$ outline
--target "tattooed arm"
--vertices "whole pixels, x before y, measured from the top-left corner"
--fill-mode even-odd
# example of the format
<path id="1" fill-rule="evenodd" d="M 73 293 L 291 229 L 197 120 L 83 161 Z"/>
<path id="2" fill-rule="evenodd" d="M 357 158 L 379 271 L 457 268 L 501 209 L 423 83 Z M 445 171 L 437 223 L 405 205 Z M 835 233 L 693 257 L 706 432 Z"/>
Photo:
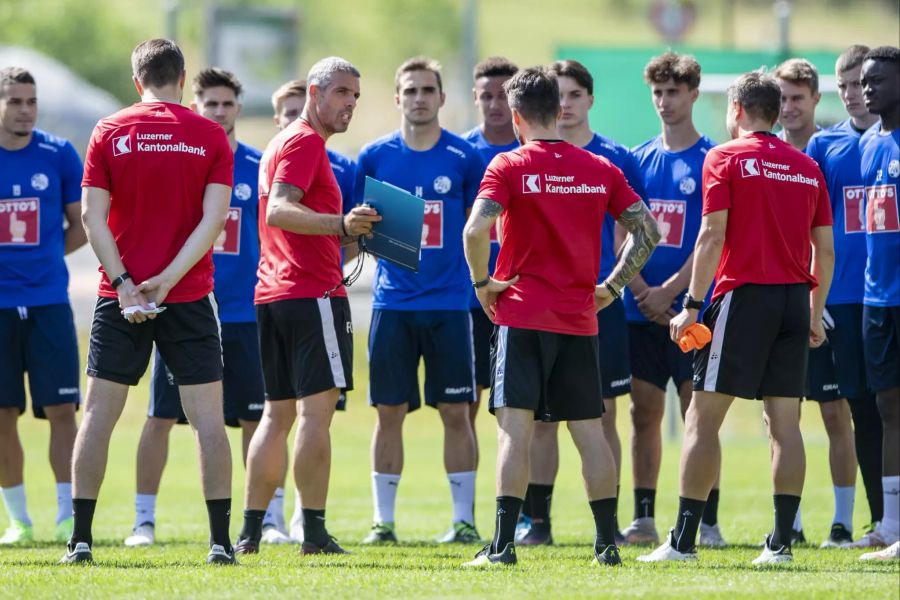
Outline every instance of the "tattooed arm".
<path id="1" fill-rule="evenodd" d="M 337 235 L 350 238 L 371 233 L 373 223 L 381 220 L 374 209 L 362 206 L 355 207 L 346 215 L 318 213 L 303 204 L 304 191 L 299 187 L 283 182 L 274 182 L 270 190 L 266 212 L 266 224 L 271 227 L 276 227 L 299 234 L 312 235 Z"/>
<path id="2" fill-rule="evenodd" d="M 507 281 L 500 281 L 490 278 L 488 270 L 490 254 L 490 231 L 496 220 L 504 209 L 499 203 L 483 198 L 477 198 L 474 204 L 464 229 L 463 236 L 465 255 L 469 268 L 472 281 L 479 282 L 488 279 L 488 283 L 482 287 L 476 288 L 476 295 L 484 310 L 493 321 L 494 314 L 494 305 L 498 295 L 518 280 L 518 276 L 514 277 Z"/>
<path id="3" fill-rule="evenodd" d="M 657 222 L 643 202 L 637 201 L 622 212 L 617 221 L 628 233 L 617 262 L 612 271 L 603 284 L 597 287 L 595 298 L 598 310 L 610 304 L 614 299 L 607 286 L 612 287 L 618 294 L 638 274 L 649 258 L 660 237 Z"/>

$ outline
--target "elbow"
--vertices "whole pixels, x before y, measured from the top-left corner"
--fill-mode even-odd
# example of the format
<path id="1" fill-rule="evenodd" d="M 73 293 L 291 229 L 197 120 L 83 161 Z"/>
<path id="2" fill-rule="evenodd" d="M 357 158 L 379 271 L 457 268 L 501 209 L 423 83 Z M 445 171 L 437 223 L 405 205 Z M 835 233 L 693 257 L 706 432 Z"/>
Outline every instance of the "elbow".
<path id="1" fill-rule="evenodd" d="M 281 216 L 279 211 L 277 207 L 270 204 L 267 208 L 265 218 L 266 225 L 272 227 L 281 227 Z"/>

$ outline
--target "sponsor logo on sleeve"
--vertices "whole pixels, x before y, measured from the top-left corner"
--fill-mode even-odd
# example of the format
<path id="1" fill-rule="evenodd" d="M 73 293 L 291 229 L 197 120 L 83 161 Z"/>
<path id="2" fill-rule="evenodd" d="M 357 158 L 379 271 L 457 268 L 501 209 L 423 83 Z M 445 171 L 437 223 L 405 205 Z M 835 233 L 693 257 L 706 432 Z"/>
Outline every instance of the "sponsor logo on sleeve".
<path id="1" fill-rule="evenodd" d="M 36 246 L 40 244 L 40 198 L 24 198 L 0 200 L 0 246 Z"/>
<path id="2" fill-rule="evenodd" d="M 439 200 L 426 200 L 425 205 L 421 244 L 421 249 L 438 249 L 443 248 L 443 201 Z"/>
<path id="3" fill-rule="evenodd" d="M 865 204 L 865 190 L 864 186 L 844 186 L 842 190 L 844 206 L 844 234 L 865 233 L 866 229 Z"/>
<path id="4" fill-rule="evenodd" d="M 866 186 L 867 204 L 867 230 L 869 234 L 888 233 L 900 232 L 900 216 L 898 212 L 897 190 L 894 184 L 888 185 Z"/>
<path id="5" fill-rule="evenodd" d="M 215 255 L 238 255 L 240 252 L 240 243 L 242 208 L 238 207 L 229 207 L 224 228 L 214 242 L 213 251 Z"/>
<path id="6" fill-rule="evenodd" d="M 687 203 L 683 200 L 668 200 L 650 199 L 650 211 L 657 220 L 661 236 L 658 246 L 682 248 L 683 240 Z"/>

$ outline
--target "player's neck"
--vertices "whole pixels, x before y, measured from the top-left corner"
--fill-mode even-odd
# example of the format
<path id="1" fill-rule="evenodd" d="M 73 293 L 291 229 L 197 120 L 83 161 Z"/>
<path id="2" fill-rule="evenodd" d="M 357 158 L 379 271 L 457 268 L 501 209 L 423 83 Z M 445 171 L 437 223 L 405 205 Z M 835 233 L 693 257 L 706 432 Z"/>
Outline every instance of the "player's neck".
<path id="1" fill-rule="evenodd" d="M 230 134 L 228 134 L 228 138 L 229 144 L 233 153 L 237 151 L 238 143 L 236 137 L 235 129 L 233 127 Z"/>
<path id="2" fill-rule="evenodd" d="M 301 114 L 300 119 L 306 122 L 323 140 L 327 141 L 331 135 L 331 131 L 327 128 L 324 125 L 318 117 L 317 113 L 311 112 L 307 112 L 305 108 Z"/>
<path id="3" fill-rule="evenodd" d="M 526 127 L 520 126 L 520 134 L 526 143 L 539 140 L 558 140 L 562 132 L 554 126 L 547 127 L 543 127 L 539 125 L 533 125 Z"/>
<path id="4" fill-rule="evenodd" d="M 661 134 L 663 145 L 667 151 L 676 152 L 687 149 L 695 145 L 700 138 L 700 134 L 697 131 L 691 119 L 685 119 L 683 122 L 674 124 L 663 124 L 662 134 Z"/>
<path id="5" fill-rule="evenodd" d="M 586 123 L 573 128 L 557 127 L 559 138 L 565 141 L 582 148 L 590 144 L 594 137 L 594 133 L 588 124 Z"/>
<path id="6" fill-rule="evenodd" d="M 182 91 L 180 87 L 176 86 L 166 86 L 159 88 L 153 88 L 145 87 L 141 96 L 141 101 L 146 103 L 157 102 L 163 102 L 181 105 L 181 101 Z"/>
<path id="7" fill-rule="evenodd" d="M 784 130 L 785 134 L 785 140 L 797 149 L 805 152 L 805 150 L 811 137 L 816 133 L 817 127 L 814 122 L 800 130 Z"/>
<path id="8" fill-rule="evenodd" d="M 851 116 L 850 119 L 852 126 L 858 130 L 863 131 L 868 129 L 876 123 L 879 119 L 878 115 L 874 115 L 868 112 L 864 117 L 859 117 Z"/>
<path id="9" fill-rule="evenodd" d="M 516 141 L 515 133 L 511 121 L 500 127 L 490 127 L 486 124 L 482 124 L 481 129 L 483 135 L 485 139 L 489 144 L 497 146 L 503 146 L 508 145 Z"/>
<path id="10" fill-rule="evenodd" d="M 32 132 L 25 136 L 19 136 L 4 130 L 0 130 L 0 148 L 10 151 L 20 150 L 28 146 L 31 142 L 34 133 Z"/>
<path id="11" fill-rule="evenodd" d="M 439 121 L 436 119 L 429 123 L 421 125 L 417 125 L 403 119 L 401 125 L 401 135 L 405 144 L 413 150 L 420 151 L 427 151 L 434 147 L 440 139 L 442 131 Z"/>
<path id="12" fill-rule="evenodd" d="M 880 115 L 881 121 L 881 132 L 888 133 L 900 128 L 900 104 L 890 111 Z"/>

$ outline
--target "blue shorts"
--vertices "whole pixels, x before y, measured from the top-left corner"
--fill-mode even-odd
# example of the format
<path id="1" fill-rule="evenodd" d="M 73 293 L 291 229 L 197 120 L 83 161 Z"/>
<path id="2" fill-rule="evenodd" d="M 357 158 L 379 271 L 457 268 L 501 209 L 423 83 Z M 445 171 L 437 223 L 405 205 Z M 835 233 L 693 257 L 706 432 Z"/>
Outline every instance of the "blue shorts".
<path id="1" fill-rule="evenodd" d="M 369 340 L 369 403 L 374 406 L 381 404 L 390 405 L 408 404 L 410 412 L 422 406 L 418 381 L 418 368 L 420 357 L 425 360 L 425 404 L 436 408 L 439 403 L 474 402 L 474 368 L 471 315 L 469 311 L 404 311 L 377 309 L 373 311 Z"/>
<path id="2" fill-rule="evenodd" d="M 68 303 L 51 305 L 0 309 L 0 390 L 0 408 L 18 408 L 20 413 L 24 413 L 26 406 L 24 376 L 27 371 L 34 417 L 46 418 L 43 408 L 48 406 L 80 403 L 78 348 L 72 310 Z"/>
<path id="3" fill-rule="evenodd" d="M 653 322 L 630 322 L 629 327 L 628 340 L 633 377 L 649 383 L 665 391 L 670 378 L 678 389 L 683 383 L 693 381 L 693 352 L 684 353 L 671 339 L 668 328 Z"/>
<path id="4" fill-rule="evenodd" d="M 241 421 L 258 422 L 262 416 L 264 404 L 264 389 L 256 322 L 221 323 L 221 337 L 224 368 L 223 373 L 224 411 L 226 426 L 239 427 Z M 188 423 L 182 408 L 178 387 L 158 350 L 156 350 L 150 392 L 149 416 L 167 419 L 176 419 L 180 423 Z"/>
<path id="5" fill-rule="evenodd" d="M 843 304 L 841 305 L 828 305 L 826 309 L 834 323 L 833 328 L 826 331 L 827 340 L 820 348 L 810 349 L 809 355 L 807 384 L 808 390 L 806 398 L 820 402 L 828 402 L 843 398 L 854 399 L 868 395 L 862 331 L 863 304 Z"/>
<path id="6" fill-rule="evenodd" d="M 624 304 L 621 299 L 617 299 L 598 313 L 598 334 L 600 367 L 602 378 L 602 398 L 614 398 L 631 392 L 631 369 L 629 360 L 628 337 L 628 325 L 626 320 Z"/>
<path id="7" fill-rule="evenodd" d="M 866 368 L 870 387 L 876 392 L 888 390 L 900 386 L 900 306 L 885 307 L 863 306 L 863 335 L 865 352 Z"/>
<path id="8" fill-rule="evenodd" d="M 471 309 L 475 363 L 475 378 L 476 384 L 484 389 L 490 388 L 491 384 L 491 341 L 495 331 L 495 327 L 482 308 Z"/>

